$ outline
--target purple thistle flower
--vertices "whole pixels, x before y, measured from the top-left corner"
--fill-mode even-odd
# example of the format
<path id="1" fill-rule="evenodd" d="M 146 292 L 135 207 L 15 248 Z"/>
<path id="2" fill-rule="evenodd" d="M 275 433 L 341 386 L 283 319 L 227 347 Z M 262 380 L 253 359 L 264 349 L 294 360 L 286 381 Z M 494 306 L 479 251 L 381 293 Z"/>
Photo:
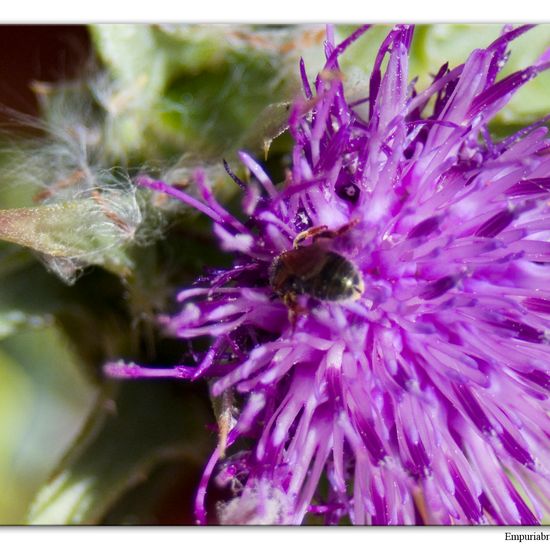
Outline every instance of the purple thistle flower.
<path id="1" fill-rule="evenodd" d="M 325 67 L 312 88 L 301 65 L 305 99 L 295 102 L 288 124 L 294 141 L 291 172 L 283 186 L 276 187 L 255 160 L 243 152 L 239 157 L 264 190 L 262 194 L 254 182 L 245 186 L 245 224 L 228 213 L 213 197 L 201 170 L 195 174 L 202 201 L 160 182 L 142 178 L 140 183 L 178 198 L 212 218 L 222 249 L 235 253 L 234 267 L 211 277 L 207 285 L 182 291 L 178 297 L 183 306 L 180 314 L 162 320 L 173 334 L 186 339 L 210 335 L 213 344 L 197 365 L 159 369 L 112 363 L 105 370 L 118 378 L 154 376 L 212 380 L 213 396 L 241 395 L 243 404 L 237 416 L 226 420 L 227 441 L 216 449 L 207 465 L 195 504 L 198 521 L 206 523 L 205 498 L 211 479 L 232 489 L 234 497 L 218 508 L 222 523 L 302 524 L 307 514 L 320 514 L 329 525 L 348 519 L 355 524 L 537 524 L 550 509 L 548 390 L 550 386 L 550 146 L 544 120 L 498 142 L 492 139 L 487 125 L 520 86 L 550 66 L 550 51 L 532 66 L 497 81 L 510 42 L 531 27 L 508 28 L 487 48 L 473 51 L 464 64 L 453 69 L 443 66 L 428 88 L 418 93 L 408 79 L 408 54 L 414 29 L 404 24 L 393 28 L 381 45 L 371 76 L 367 100 L 347 103 L 337 59 L 369 26 L 362 27 L 337 47 L 329 26 Z M 315 299 L 300 275 L 291 295 L 288 282 L 274 293 L 272 267 L 302 231 L 323 226 L 329 228 L 301 243 L 305 250 L 330 250 L 359 271 L 365 289 L 358 300 Z M 231 454 L 232 443 L 247 439 L 249 449 Z"/>

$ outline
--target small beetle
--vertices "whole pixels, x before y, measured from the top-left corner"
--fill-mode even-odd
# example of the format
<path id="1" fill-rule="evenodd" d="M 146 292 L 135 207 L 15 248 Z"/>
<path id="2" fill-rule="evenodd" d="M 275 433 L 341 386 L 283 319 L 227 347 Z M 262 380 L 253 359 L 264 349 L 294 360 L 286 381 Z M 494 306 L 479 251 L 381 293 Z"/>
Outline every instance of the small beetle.
<path id="1" fill-rule="evenodd" d="M 330 249 L 330 240 L 348 231 L 356 222 L 351 222 L 336 231 L 331 231 L 325 226 L 320 226 L 308 229 L 298 234 L 295 239 L 293 249 L 284 252 L 275 258 L 271 264 L 269 281 L 272 288 L 283 300 L 289 308 L 292 320 L 301 311 L 297 303 L 297 297 L 301 295 L 308 295 L 319 300 L 336 302 L 359 299 L 364 291 L 364 284 L 363 279 L 358 269 L 353 262 Z M 312 243 L 305 246 L 300 244 L 308 238 L 312 238 Z"/>

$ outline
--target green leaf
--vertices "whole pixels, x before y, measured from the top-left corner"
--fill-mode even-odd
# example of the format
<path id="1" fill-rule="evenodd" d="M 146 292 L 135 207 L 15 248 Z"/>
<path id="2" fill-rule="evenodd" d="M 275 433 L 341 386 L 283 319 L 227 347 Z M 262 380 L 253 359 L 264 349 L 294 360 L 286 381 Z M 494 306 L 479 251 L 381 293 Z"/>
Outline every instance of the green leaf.
<path id="1" fill-rule="evenodd" d="M 92 404 L 95 390 L 81 371 L 79 362 L 62 333 L 55 326 L 47 325 L 33 330 L 19 331 L 0 340 L 0 413 L 2 420 L 0 426 L 0 524 L 22 523 L 32 498 L 59 460 L 78 431 Z"/>
<path id="2" fill-rule="evenodd" d="M 207 409 L 203 402 L 180 383 L 139 381 L 122 384 L 116 396 L 110 388 L 101 396 L 90 419 L 73 447 L 63 461 L 54 477 L 39 493 L 30 511 L 29 524 L 92 524 L 98 522 L 124 493 L 145 479 L 158 464 L 179 459 L 185 459 L 201 464 L 215 437 L 209 441 L 204 426 L 208 418 Z"/>
<path id="3" fill-rule="evenodd" d="M 33 207 L 0 210 L 0 239 L 28 247 L 45 255 L 48 265 L 69 280 L 78 268 L 92 264 L 100 265 L 122 276 L 128 274 L 133 266 L 123 246 L 133 235 L 134 228 L 126 220 L 93 197 L 89 198 Z M 118 196 L 120 201 L 133 201 L 133 197 Z M 126 209 L 135 211 L 130 203 Z"/>
<path id="4" fill-rule="evenodd" d="M 18 449 L 21 444 L 21 435 L 26 426 L 28 413 L 27 412 L 32 405 L 32 383 L 16 362 L 0 348 L 0 378 L 2 382 L 0 386 L 0 413 L 2 420 L 0 424 L 0 484 L 2 488 L 0 492 L 0 524 L 7 524 L 20 522 L 24 513 L 29 497 L 23 480 L 18 476 L 14 475 L 12 464 Z"/>

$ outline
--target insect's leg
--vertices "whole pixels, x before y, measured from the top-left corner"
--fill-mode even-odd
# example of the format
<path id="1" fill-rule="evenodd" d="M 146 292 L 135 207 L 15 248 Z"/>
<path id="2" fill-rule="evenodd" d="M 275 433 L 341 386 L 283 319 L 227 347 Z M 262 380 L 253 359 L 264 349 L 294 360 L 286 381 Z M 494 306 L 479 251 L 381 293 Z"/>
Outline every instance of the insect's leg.
<path id="1" fill-rule="evenodd" d="M 327 229 L 318 232 L 313 235 L 313 242 L 314 242 L 320 239 L 333 239 L 342 235 L 351 230 L 354 226 L 358 224 L 359 220 L 358 219 L 354 219 L 335 230 L 331 230 Z"/>
<path id="2" fill-rule="evenodd" d="M 306 314 L 307 310 L 299 305 L 297 300 L 297 296 L 293 293 L 286 293 L 283 298 L 284 303 L 288 309 L 288 313 L 289 321 L 293 330 L 294 330 L 299 315 Z"/>
<path id="3" fill-rule="evenodd" d="M 330 232 L 332 233 L 331 237 L 336 237 L 340 236 L 344 234 L 350 230 L 359 223 L 359 219 L 356 218 L 345 224 L 338 229 L 334 231 Z"/>
<path id="4" fill-rule="evenodd" d="M 359 219 L 354 219 L 335 230 L 331 230 L 325 225 L 314 227 L 303 231 L 296 236 L 294 240 L 294 248 L 298 248 L 301 242 L 306 239 L 311 237 L 314 242 L 320 239 L 331 239 L 343 235 L 359 223 Z"/>
<path id="5" fill-rule="evenodd" d="M 295 238 L 293 244 L 293 248 L 298 248 L 301 242 L 311 237 L 315 237 L 315 236 L 328 231 L 327 225 L 325 225 L 309 228 L 299 233 Z"/>

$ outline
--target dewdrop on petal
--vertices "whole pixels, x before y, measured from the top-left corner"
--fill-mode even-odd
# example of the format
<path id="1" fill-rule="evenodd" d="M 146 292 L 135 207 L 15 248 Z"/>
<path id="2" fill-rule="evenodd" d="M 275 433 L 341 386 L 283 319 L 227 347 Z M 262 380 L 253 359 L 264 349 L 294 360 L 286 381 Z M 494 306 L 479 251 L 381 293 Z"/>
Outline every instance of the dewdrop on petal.
<path id="1" fill-rule="evenodd" d="M 501 140 L 492 139 L 487 125 L 523 84 L 550 67 L 548 52 L 533 65 L 496 81 L 512 41 L 531 27 L 508 28 L 485 49 L 477 49 L 457 68 L 442 67 L 424 91 L 409 85 L 408 58 L 414 27 L 400 24 L 389 32 L 377 55 L 360 113 L 347 102 L 338 61 L 348 46 L 370 28 L 364 25 L 338 46 L 334 43 L 332 26 L 327 28 L 326 66 L 312 85 L 300 65 L 305 98 L 294 103 L 288 123 L 294 141 L 291 170 L 284 185 L 275 186 L 254 159 L 242 153 L 241 160 L 265 191 L 261 197 L 245 187 L 246 224 L 236 219 L 215 200 L 201 171 L 195 177 L 202 201 L 159 181 L 142 178 L 140 184 L 179 199 L 211 218 L 222 249 L 235 251 L 234 266 L 179 294 L 181 313 L 162 319 L 168 331 L 184 339 L 211 336 L 211 347 L 196 363 L 166 369 L 108 364 L 106 372 L 115 377 L 163 376 L 190 380 L 209 379 L 214 397 L 230 390 L 241 396 L 242 408 L 227 438 L 223 460 L 217 447 L 207 464 L 194 503 L 198 522 L 207 523 L 206 503 L 212 483 L 228 487 L 233 496 L 218 505 L 220 522 L 302 524 L 315 514 L 328 524 L 350 521 L 355 524 L 538 524 L 550 509 L 548 390 L 550 386 L 550 241 L 550 141 L 543 120 Z M 347 232 L 330 241 L 332 249 L 358 266 L 365 288 L 358 300 L 335 302 L 300 295 L 303 312 L 292 323 L 286 306 L 269 285 L 269 269 L 274 259 L 292 248 L 297 234 L 322 225 L 333 231 L 354 222 Z"/>

